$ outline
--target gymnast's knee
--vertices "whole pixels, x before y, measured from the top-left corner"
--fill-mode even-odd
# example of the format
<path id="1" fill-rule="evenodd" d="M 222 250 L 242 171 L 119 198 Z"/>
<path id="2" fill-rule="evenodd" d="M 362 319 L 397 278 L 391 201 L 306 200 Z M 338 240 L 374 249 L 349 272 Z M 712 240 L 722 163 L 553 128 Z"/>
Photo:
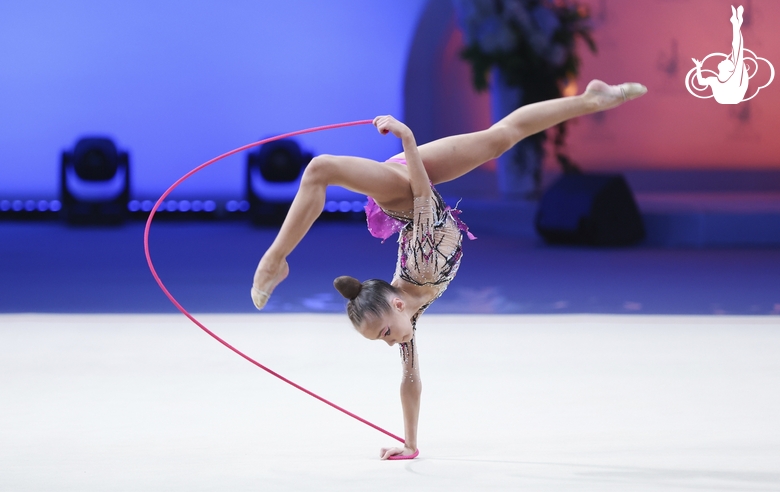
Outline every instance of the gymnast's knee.
<path id="1" fill-rule="evenodd" d="M 490 127 L 488 131 L 489 136 L 488 145 L 491 151 L 491 159 L 498 158 L 520 141 L 523 137 L 520 131 L 508 125 L 499 122 Z"/>
<path id="2" fill-rule="evenodd" d="M 307 166 L 303 173 L 301 185 L 323 185 L 327 186 L 331 180 L 335 169 L 334 156 L 323 154 L 313 158 Z"/>

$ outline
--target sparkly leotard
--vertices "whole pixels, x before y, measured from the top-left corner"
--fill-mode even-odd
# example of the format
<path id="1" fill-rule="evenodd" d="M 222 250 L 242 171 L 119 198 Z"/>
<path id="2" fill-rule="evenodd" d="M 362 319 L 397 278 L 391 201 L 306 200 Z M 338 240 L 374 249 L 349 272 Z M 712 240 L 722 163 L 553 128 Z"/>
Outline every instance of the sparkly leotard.
<path id="1" fill-rule="evenodd" d="M 460 210 L 447 207 L 440 195 L 431 184 L 432 197 L 415 197 L 413 211 L 394 211 L 382 209 L 370 197 L 366 209 L 369 231 L 376 237 L 386 239 L 395 232 L 399 232 L 398 243 L 398 256 L 394 278 L 419 286 L 431 286 L 435 288 L 434 296 L 419 309 L 410 319 L 414 330 L 418 318 L 433 302 L 441 296 L 457 273 L 462 256 L 461 239 L 461 231 L 465 231 L 470 238 L 474 239 L 467 227 L 458 217 Z M 401 354 L 405 361 L 414 351 L 413 340 L 401 345 Z M 395 160 L 404 164 L 403 160 Z"/>
<path id="2" fill-rule="evenodd" d="M 382 210 L 390 217 L 405 224 L 399 232 L 398 243 L 398 255 L 394 277 L 417 286 L 431 286 L 435 289 L 433 298 L 422 306 L 411 318 L 412 325 L 416 326 L 417 319 L 432 303 L 442 295 L 457 273 L 462 256 L 461 239 L 461 232 L 457 222 L 437 191 L 432 187 L 432 197 L 414 197 L 414 210 L 406 212 Z"/>

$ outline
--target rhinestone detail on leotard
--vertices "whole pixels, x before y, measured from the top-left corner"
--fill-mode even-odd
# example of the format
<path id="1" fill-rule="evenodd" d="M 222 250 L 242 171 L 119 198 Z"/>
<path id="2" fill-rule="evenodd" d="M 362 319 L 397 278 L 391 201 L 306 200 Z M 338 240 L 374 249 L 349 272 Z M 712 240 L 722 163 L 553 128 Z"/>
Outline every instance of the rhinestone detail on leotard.
<path id="1" fill-rule="evenodd" d="M 416 330 L 417 319 L 432 303 L 442 295 L 458 271 L 462 257 L 461 239 L 462 239 L 460 223 L 435 189 L 431 187 L 433 195 L 424 197 L 414 197 L 414 210 L 405 212 L 382 210 L 388 216 L 403 223 L 403 227 L 399 230 L 397 263 L 394 277 L 418 286 L 433 286 L 436 294 L 411 317 L 412 326 Z M 405 363 L 410 362 L 414 366 L 414 346 L 413 341 L 401 344 L 400 351 Z"/>

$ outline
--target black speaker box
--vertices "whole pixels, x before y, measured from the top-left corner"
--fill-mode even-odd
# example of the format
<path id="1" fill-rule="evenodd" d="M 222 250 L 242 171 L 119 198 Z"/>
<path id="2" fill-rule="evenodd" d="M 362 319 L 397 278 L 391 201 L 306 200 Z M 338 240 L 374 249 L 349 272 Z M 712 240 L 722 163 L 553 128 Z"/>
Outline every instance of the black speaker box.
<path id="1" fill-rule="evenodd" d="M 624 177 L 618 174 L 592 174 L 566 173 L 548 189 L 541 198 L 535 221 L 536 230 L 548 243 L 577 244 L 600 246 L 620 246 L 636 244 L 644 238 L 644 228 L 642 219 L 632 193 Z"/>

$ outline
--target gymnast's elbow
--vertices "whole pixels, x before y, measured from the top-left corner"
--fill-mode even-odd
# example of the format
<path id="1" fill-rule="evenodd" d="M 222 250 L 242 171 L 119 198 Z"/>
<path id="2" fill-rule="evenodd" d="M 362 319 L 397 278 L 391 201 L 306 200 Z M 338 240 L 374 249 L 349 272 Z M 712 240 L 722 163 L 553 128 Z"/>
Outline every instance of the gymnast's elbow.
<path id="1" fill-rule="evenodd" d="M 405 394 L 417 396 L 419 397 L 422 391 L 422 383 L 418 375 L 405 375 L 402 380 L 401 385 L 401 392 Z"/>

